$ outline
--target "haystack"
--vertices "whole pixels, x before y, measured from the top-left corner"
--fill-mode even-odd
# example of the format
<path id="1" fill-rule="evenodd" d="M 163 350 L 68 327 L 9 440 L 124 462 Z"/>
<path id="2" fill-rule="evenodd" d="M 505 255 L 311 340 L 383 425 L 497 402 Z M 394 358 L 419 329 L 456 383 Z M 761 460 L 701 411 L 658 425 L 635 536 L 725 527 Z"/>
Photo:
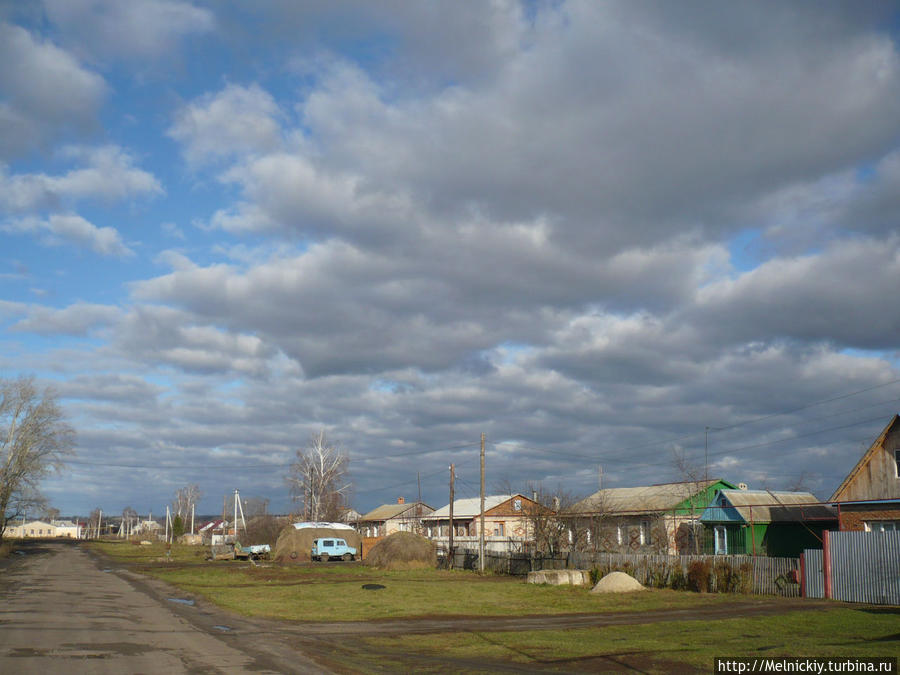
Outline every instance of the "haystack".
<path id="1" fill-rule="evenodd" d="M 432 567 L 436 567 L 437 562 L 436 551 L 434 543 L 423 537 L 410 532 L 396 532 L 378 542 L 366 555 L 366 564 L 383 569 L 395 570 L 418 569 Z"/>
<path id="2" fill-rule="evenodd" d="M 314 540 L 320 538 L 337 538 L 344 539 L 348 545 L 355 548 L 359 554 L 361 547 L 361 539 L 359 533 L 350 528 L 325 527 L 326 523 L 322 523 L 323 527 L 304 527 L 299 529 L 293 525 L 284 528 L 279 535 L 274 548 L 274 557 L 277 561 L 287 563 L 309 561 L 311 548 Z"/>
<path id="3" fill-rule="evenodd" d="M 613 571 L 601 578 L 590 592 L 592 593 L 623 593 L 647 590 L 642 584 L 626 573 L 619 571 Z"/>

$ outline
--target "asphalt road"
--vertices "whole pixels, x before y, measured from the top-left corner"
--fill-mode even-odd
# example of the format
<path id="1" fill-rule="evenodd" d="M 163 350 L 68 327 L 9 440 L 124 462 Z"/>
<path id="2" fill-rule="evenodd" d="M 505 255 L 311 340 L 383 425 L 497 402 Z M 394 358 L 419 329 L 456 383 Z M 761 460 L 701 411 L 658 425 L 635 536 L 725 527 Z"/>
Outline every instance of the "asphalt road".
<path id="1" fill-rule="evenodd" d="M 189 599 L 173 597 L 170 588 L 124 570 L 107 567 L 75 544 L 32 542 L 21 548 L 25 555 L 13 554 L 0 571 L 0 673 L 137 673 L 173 675 L 179 673 L 318 673 L 327 671 L 277 635 L 268 637 L 255 626 L 246 626 L 240 620 L 209 607 L 199 607 Z"/>

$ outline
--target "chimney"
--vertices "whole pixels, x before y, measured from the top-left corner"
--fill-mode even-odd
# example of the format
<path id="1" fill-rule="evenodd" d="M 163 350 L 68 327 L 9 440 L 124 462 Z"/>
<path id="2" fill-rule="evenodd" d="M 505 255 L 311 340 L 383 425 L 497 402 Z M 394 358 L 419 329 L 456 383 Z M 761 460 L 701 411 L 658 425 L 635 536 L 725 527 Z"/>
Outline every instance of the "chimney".
<path id="1" fill-rule="evenodd" d="M 398 497 L 397 502 L 399 504 L 404 504 L 405 502 L 405 501 L 404 497 L 400 496 L 402 497 Z"/>

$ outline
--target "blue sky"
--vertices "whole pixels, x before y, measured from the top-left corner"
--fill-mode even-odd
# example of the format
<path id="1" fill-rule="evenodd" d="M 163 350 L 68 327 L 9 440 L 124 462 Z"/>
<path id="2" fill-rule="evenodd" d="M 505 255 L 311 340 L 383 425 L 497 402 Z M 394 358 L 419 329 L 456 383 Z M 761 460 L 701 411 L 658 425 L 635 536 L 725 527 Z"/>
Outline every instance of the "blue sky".
<path id="1" fill-rule="evenodd" d="M 826 499 L 900 405 L 899 315 L 892 300 L 900 283 L 900 60 L 895 7 L 889 3 L 667 2 L 326 3 L 38 0 L 0 4 L 0 57 L 9 65 L 0 75 L 0 377 L 28 374 L 55 388 L 79 439 L 73 462 L 42 489 L 64 513 L 162 510 L 180 486 L 197 482 L 212 513 L 230 490 L 270 499 L 272 511 L 293 509 L 284 476 L 296 452 L 321 428 L 349 454 L 356 509 L 418 495 L 437 508 L 447 502 L 447 465 L 456 463 L 462 491 L 478 484 L 478 442 L 488 434 L 488 489 L 541 487 L 581 496 L 595 489 L 599 464 L 609 487 L 684 479 L 673 458 L 683 453 L 695 469 L 703 460 L 704 428 L 710 426 L 711 474 L 758 488 L 803 487 Z"/>

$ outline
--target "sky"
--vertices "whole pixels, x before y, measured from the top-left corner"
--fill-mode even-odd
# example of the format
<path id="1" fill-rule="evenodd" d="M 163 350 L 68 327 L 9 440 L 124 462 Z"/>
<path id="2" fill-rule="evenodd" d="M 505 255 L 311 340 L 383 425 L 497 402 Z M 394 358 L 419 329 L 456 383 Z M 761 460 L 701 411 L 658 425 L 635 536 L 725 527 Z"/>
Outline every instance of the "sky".
<path id="1" fill-rule="evenodd" d="M 480 436 L 485 437 L 488 493 L 541 489 L 583 497 L 603 487 L 646 485 L 706 474 L 762 489 L 806 488 L 825 500 L 900 407 L 900 69 L 898 4 L 881 2 L 542 1 L 329 3 L 150 0 L 0 1 L 0 266 L 0 377 L 31 375 L 54 390 L 79 438 L 75 456 L 42 490 L 62 513 L 162 511 L 179 487 L 196 482 L 205 495 L 197 510 L 216 513 L 226 492 L 269 499 L 275 513 L 293 509 L 286 477 L 296 452 L 320 429 L 348 454 L 354 507 L 363 512 L 402 496 L 440 507 L 448 502 L 449 464 L 456 464 L 458 497 L 478 495 Z"/>

